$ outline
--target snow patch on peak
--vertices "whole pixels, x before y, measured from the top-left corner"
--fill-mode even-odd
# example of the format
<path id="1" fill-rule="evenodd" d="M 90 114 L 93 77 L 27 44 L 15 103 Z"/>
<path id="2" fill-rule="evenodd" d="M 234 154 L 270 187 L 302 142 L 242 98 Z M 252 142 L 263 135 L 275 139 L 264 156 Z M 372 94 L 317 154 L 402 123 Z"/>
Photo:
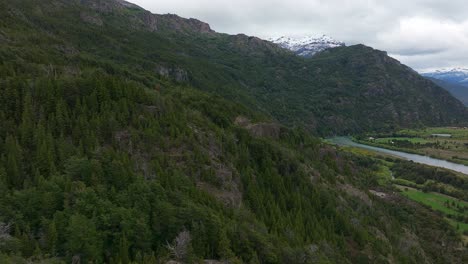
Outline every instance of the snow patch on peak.
<path id="1" fill-rule="evenodd" d="M 463 73 L 468 74 L 468 68 L 460 67 L 457 67 L 453 68 L 447 68 L 435 69 L 423 70 L 419 72 L 422 74 L 443 74 L 448 73 L 446 74 L 453 73 Z"/>
<path id="2" fill-rule="evenodd" d="M 318 53 L 328 49 L 338 47 L 345 46 L 345 42 L 338 41 L 326 35 L 320 36 L 307 36 L 299 38 L 283 36 L 278 38 L 273 38 L 267 39 L 270 41 L 282 47 L 290 50 L 301 56 L 309 57 L 313 56 Z"/>
<path id="3" fill-rule="evenodd" d="M 468 85 L 468 68 L 462 67 L 458 67 L 454 68 L 450 68 L 422 71 L 420 72 L 423 76 L 437 79 L 452 83 L 460 84 L 464 85 Z"/>

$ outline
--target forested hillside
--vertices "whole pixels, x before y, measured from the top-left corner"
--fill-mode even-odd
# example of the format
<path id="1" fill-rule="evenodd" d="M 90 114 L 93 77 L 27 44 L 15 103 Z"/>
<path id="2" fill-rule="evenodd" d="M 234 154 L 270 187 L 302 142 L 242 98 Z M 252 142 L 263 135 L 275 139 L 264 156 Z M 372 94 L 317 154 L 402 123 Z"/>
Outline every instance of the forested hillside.
<path id="1" fill-rule="evenodd" d="M 228 35 L 213 32 L 207 24 L 194 19 L 187 20 L 174 15 L 154 15 L 138 7 L 125 5 L 113 0 L 61 1 L 21 1 L 3 1 L 1 38 L 3 67 L 11 66 L 11 60 L 24 63 L 22 70 L 34 75 L 28 68 L 31 63 L 51 66 L 50 73 L 74 75 L 80 72 L 78 65 L 99 66 L 110 72 L 150 85 L 155 85 L 161 79 L 169 79 L 234 100 L 263 113 L 285 124 L 303 126 L 322 135 L 339 134 L 425 125 L 437 126 L 459 124 L 466 121 L 466 108 L 448 93 L 382 52 L 360 45 L 329 50 L 320 56 L 309 59 L 296 56 L 272 43 L 243 35 Z"/>
<path id="2" fill-rule="evenodd" d="M 113 1 L 0 1 L 0 240 L 0 263 L 166 263 L 171 260 L 181 263 L 201 263 L 208 260 L 233 263 L 465 263 L 468 253 L 459 236 L 440 216 L 378 184 L 375 175 L 376 165 L 370 159 L 342 152 L 321 142 L 305 129 L 289 127 L 276 121 L 291 119 L 297 108 L 273 113 L 274 105 L 268 106 L 269 92 L 262 98 L 251 89 L 251 77 L 266 74 L 262 62 L 294 66 L 314 63 L 296 57 L 265 42 L 247 37 L 216 35 L 198 22 L 165 15 L 149 30 L 140 9 Z M 216 51 L 232 55 L 227 62 L 208 52 L 211 44 L 219 47 Z M 291 87 L 302 78 L 298 76 L 290 81 Z M 273 70 L 280 72 L 290 69 L 285 66 Z"/>
<path id="3" fill-rule="evenodd" d="M 203 259 L 223 259 L 235 262 L 270 263 L 307 263 L 316 261 L 338 263 L 361 261 L 388 261 L 392 259 L 417 263 L 425 258 L 440 262 L 461 262 L 456 233 L 435 215 L 397 196 L 383 201 L 371 197 L 366 190 L 376 185 L 370 170 L 364 168 L 366 161 L 342 155 L 301 132 L 263 123 L 249 123 L 263 119 L 241 107 L 218 98 L 186 88 L 171 87 L 171 91 L 161 93 L 131 81 L 109 75 L 97 70 L 86 77 L 66 78 L 38 78 L 30 82 L 11 76 L 1 84 L 1 142 L 2 156 L 0 170 L 2 184 L 0 201 L 2 230 L 1 251 L 5 254 L 38 260 L 55 256 L 55 262 L 75 260 L 112 263 L 152 263 L 173 259 L 190 263 Z M 439 254 L 435 249 L 443 246 L 447 254 Z M 443 243 L 431 239 L 443 235 Z M 20 261 L 11 256 L 11 264 Z"/>

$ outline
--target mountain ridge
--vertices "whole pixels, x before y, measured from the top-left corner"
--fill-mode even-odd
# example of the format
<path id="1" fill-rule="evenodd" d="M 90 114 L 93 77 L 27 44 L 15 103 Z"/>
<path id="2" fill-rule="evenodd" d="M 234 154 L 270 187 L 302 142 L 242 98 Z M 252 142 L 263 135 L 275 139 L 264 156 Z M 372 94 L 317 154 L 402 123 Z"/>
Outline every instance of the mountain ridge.
<path id="1" fill-rule="evenodd" d="M 193 33 L 193 32 L 210 34 L 216 32 L 211 29 L 209 24 L 193 18 L 186 19 L 174 14 L 154 14 L 135 4 L 122 0 L 113 1 L 105 0 L 75 0 L 75 4 L 87 7 L 98 12 L 97 14 L 91 14 L 98 16 L 118 13 L 115 11 L 133 11 L 131 12 L 125 12 L 124 15 L 132 19 L 132 24 L 137 27 L 142 27 L 150 31 L 162 31 L 167 30 L 182 33 Z M 84 22 L 88 22 L 85 19 Z"/>

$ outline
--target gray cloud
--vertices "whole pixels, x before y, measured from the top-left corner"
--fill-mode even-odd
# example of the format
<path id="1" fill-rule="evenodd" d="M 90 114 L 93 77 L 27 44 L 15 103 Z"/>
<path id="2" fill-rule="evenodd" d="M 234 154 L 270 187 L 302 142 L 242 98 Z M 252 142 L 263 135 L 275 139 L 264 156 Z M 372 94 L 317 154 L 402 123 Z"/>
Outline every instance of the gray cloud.
<path id="1" fill-rule="evenodd" d="M 396 0 L 390 1 L 382 0 L 231 0 L 129 0 L 155 13 L 174 13 L 184 17 L 193 17 L 209 23 L 215 31 L 233 34 L 240 33 L 262 37 L 267 37 L 285 35 L 294 36 L 322 34 L 326 34 L 349 44 L 363 43 L 378 49 L 385 50 L 390 54 L 404 63 L 418 70 L 422 70 L 430 68 L 468 66 L 468 3 L 464 0 Z"/>

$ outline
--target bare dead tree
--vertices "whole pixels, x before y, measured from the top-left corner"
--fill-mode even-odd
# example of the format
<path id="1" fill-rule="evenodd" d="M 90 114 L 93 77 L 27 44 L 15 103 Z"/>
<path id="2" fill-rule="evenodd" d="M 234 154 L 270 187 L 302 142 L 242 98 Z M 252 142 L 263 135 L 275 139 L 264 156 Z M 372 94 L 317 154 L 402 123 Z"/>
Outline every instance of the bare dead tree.
<path id="1" fill-rule="evenodd" d="M 174 241 L 171 246 L 168 242 L 167 248 L 171 251 L 171 253 L 176 260 L 183 260 L 187 258 L 189 252 L 189 248 L 191 241 L 191 236 L 189 231 L 183 230 L 185 231 L 180 232 L 174 240 Z"/>
<path id="2" fill-rule="evenodd" d="M 81 263 L 81 259 L 79 255 L 74 255 L 72 259 L 72 264 L 79 264 Z"/>
<path id="3" fill-rule="evenodd" d="M 2 222 L 0 222 L 0 238 L 3 238 L 5 236 L 9 236 L 10 230 L 11 228 L 11 224 L 7 224 Z"/>
<path id="4" fill-rule="evenodd" d="M 10 234 L 11 226 L 11 224 L 7 224 L 2 222 L 0 222 L 0 244 L 2 244 L 6 242 L 12 238 Z"/>

